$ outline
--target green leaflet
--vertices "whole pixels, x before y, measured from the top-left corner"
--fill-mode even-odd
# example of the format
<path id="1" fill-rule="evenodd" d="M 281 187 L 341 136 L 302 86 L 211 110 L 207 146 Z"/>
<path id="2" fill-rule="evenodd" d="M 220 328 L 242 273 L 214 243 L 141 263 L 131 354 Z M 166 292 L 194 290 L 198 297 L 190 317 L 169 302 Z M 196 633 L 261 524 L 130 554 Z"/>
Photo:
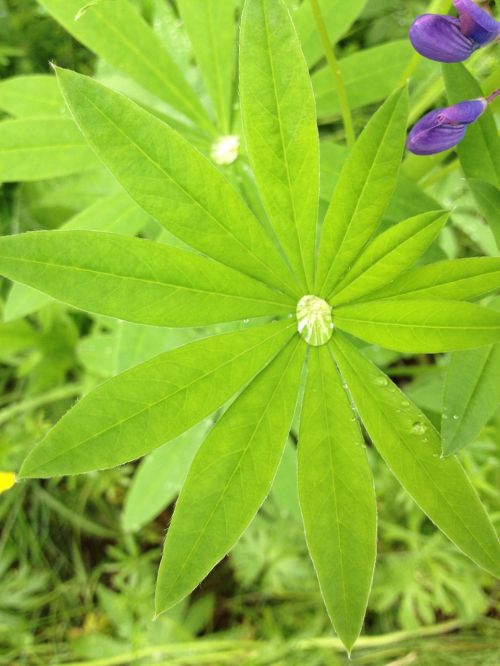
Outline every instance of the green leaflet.
<path id="1" fill-rule="evenodd" d="M 181 434 L 219 408 L 259 371 L 283 346 L 294 333 L 294 327 L 288 322 L 276 322 L 268 325 L 204 339 L 165 353 L 131 369 L 102 384 L 76 404 L 54 427 L 26 458 L 19 474 L 24 477 L 47 477 L 65 474 L 73 474 L 115 466 L 142 456 Z"/>
<path id="2" fill-rule="evenodd" d="M 132 484 L 129 489 L 126 496 L 122 518 L 122 525 L 125 530 L 135 532 L 152 520 L 172 502 L 178 494 L 182 487 L 193 459 L 201 443 L 206 436 L 210 422 L 205 420 L 174 440 L 152 452 L 142 462 L 134 476 Z"/>
<path id="3" fill-rule="evenodd" d="M 344 279 L 337 286 L 329 302 L 334 307 L 358 300 L 392 281 L 419 258 L 435 239 L 448 219 L 448 214 L 441 211 L 435 211 L 416 216 L 393 226 L 375 238 L 354 264 Z"/>
<path id="4" fill-rule="evenodd" d="M 439 299 L 465 300 L 478 298 L 498 289 L 500 285 L 500 258 L 492 257 L 474 257 L 442 261 L 416 268 L 408 271 L 399 277 L 394 282 L 371 295 L 372 299 L 377 299 L 397 297 L 399 299 Z"/>
<path id="5" fill-rule="evenodd" d="M 479 349 L 470 350 L 451 354 L 446 374 L 443 399 L 443 410 L 441 430 L 443 455 L 452 455 L 475 439 L 482 428 L 497 411 L 500 403 L 500 345 L 496 344 Z"/>
<path id="6" fill-rule="evenodd" d="M 330 349 L 326 346 L 310 349 L 308 377 L 301 418 L 298 453 L 300 502 L 308 546 L 318 577 L 322 594 L 336 631 L 346 647 L 350 651 L 361 630 L 372 581 L 376 555 L 376 502 L 373 481 L 364 448 L 363 436 L 337 370 L 332 360 Z"/>
<path id="7" fill-rule="evenodd" d="M 341 307 L 333 311 L 333 321 L 338 328 L 366 341 L 392 350 L 413 353 L 435 353 L 474 348 L 500 341 L 500 313 L 471 303 L 456 301 L 434 300 L 398 300 L 394 299 L 366 302 Z"/>
<path id="8" fill-rule="evenodd" d="M 378 102 L 391 94 L 398 86 L 404 72 L 414 54 L 414 50 L 408 39 L 404 39 L 387 43 L 360 51 L 339 60 L 339 66 L 351 109 L 356 109 L 360 107 Z M 328 66 L 323 66 L 312 74 L 312 81 L 316 99 L 318 118 L 327 119 L 340 113 L 339 100 L 331 71 Z"/>
<path id="9" fill-rule="evenodd" d="M 177 0 L 177 5 L 183 22 L 192 44 L 196 59 L 201 71 L 215 108 L 219 131 L 224 134 L 229 134 L 231 127 L 231 110 L 233 94 L 235 59 L 235 9 L 233 0 Z"/>
<path id="10" fill-rule="evenodd" d="M 356 259 L 375 230 L 394 190 L 405 141 L 408 106 L 408 95 L 406 90 L 400 90 L 393 94 L 374 115 L 357 141 L 343 168 L 323 224 L 318 260 L 315 293 L 327 299 L 337 283 Z"/>
<path id="11" fill-rule="evenodd" d="M 153 326 L 190 327 L 262 316 L 293 313 L 295 305 L 293 300 L 230 268 L 199 255 L 155 242 L 100 232 L 76 231 L 41 231 L 0 238 L 0 274 L 43 291 L 53 297 L 83 310 Z"/>
<path id="12" fill-rule="evenodd" d="M 283 455 L 276 473 L 271 492 L 272 499 L 283 515 L 293 517 L 295 520 L 300 522 L 302 518 L 298 495 L 298 478 L 297 450 L 290 436 L 283 451 Z"/>
<path id="13" fill-rule="evenodd" d="M 114 92 L 89 78 L 64 70 L 57 70 L 63 93 L 79 127 L 100 158 L 136 202 L 175 235 L 193 247 L 246 274 L 274 285 L 289 293 L 290 274 L 277 250 L 235 190 L 207 159 L 171 128 L 123 96 Z"/>
<path id="14" fill-rule="evenodd" d="M 464 172 L 467 178 L 476 178 L 500 188 L 500 140 L 492 111 L 488 108 L 479 119 L 468 127 L 465 138 L 460 142 L 456 149 Z M 459 63 L 448 64 L 442 68 L 449 101 L 452 105 L 463 100 L 483 97 L 483 93 L 479 85 L 463 64 Z"/>
<path id="15" fill-rule="evenodd" d="M 71 119 L 59 116 L 38 117 L 32 118 L 21 118 L 0 122 L 0 182 L 36 181 L 74 174 L 96 168 L 98 164 L 93 153 Z"/>
<path id="16" fill-rule="evenodd" d="M 65 105 L 54 76 L 38 75 L 16 76 L 0 81 L 0 109 L 15 117 L 51 116 L 65 112 Z"/>
<path id="17" fill-rule="evenodd" d="M 156 595 L 156 613 L 161 613 L 177 603 L 194 589 L 216 564 L 232 547 L 246 528 L 269 492 L 286 443 L 296 406 L 299 385 L 306 347 L 296 335 L 286 347 L 235 401 L 212 430 L 196 455 L 180 494 L 168 533 L 159 570 Z"/>
<path id="18" fill-rule="evenodd" d="M 96 201 L 62 225 L 61 230 L 76 229 L 94 231 L 102 231 L 129 235 L 133 236 L 142 229 L 151 218 L 131 200 L 125 192 L 118 192 Z M 14 283 L 6 301 L 3 315 L 5 321 L 10 321 L 33 313 L 51 301 L 51 297 L 42 292 L 20 283 Z"/>
<path id="19" fill-rule="evenodd" d="M 319 144 L 313 93 L 306 63 L 301 52 L 299 41 L 287 9 L 281 0 L 247 0 L 242 17 L 240 43 L 240 99 L 245 140 L 251 164 L 263 202 L 280 241 L 305 293 L 310 293 L 313 280 L 319 182 Z"/>
<path id="20" fill-rule="evenodd" d="M 348 30 L 361 13 L 367 3 L 367 0 L 331 0 L 320 0 L 320 8 L 326 24 L 331 43 L 335 44 Z M 309 2 L 305 0 L 294 14 L 294 21 L 308 65 L 311 67 L 319 61 L 324 55 L 321 43 L 318 38 L 317 29 Z"/>
<path id="21" fill-rule="evenodd" d="M 382 457 L 402 485 L 434 523 L 467 555 L 479 565 L 494 575 L 500 575 L 500 545 L 494 529 L 477 495 L 459 462 L 454 458 L 440 459 L 441 448 L 439 435 L 427 419 L 386 376 L 364 357 L 340 334 L 332 338 L 335 356 L 366 429 Z"/>
<path id="22" fill-rule="evenodd" d="M 500 189 L 489 183 L 475 179 L 469 179 L 468 181 L 481 213 L 488 223 L 495 237 L 498 250 L 500 251 Z"/>
<path id="23" fill-rule="evenodd" d="M 201 105 L 196 94 L 186 81 L 183 75 L 169 55 L 158 38 L 143 19 L 132 3 L 127 0 L 117 0 L 89 8 L 80 19 L 75 21 L 75 17 L 84 3 L 80 0 L 37 0 L 73 36 L 107 62 L 121 71 L 150 92 L 167 102 L 184 115 L 200 124 L 209 134 L 214 132 L 207 114 Z"/>

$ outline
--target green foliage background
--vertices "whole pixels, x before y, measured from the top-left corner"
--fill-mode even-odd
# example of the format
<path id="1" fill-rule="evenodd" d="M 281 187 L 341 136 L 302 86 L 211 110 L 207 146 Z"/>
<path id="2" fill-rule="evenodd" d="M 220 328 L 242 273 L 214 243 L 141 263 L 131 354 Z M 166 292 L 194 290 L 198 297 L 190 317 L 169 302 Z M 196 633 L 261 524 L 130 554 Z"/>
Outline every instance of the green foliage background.
<path id="1" fill-rule="evenodd" d="M 151 622 L 155 574 L 173 505 L 146 508 L 136 516 L 127 498 L 138 463 L 100 473 L 19 485 L 0 499 L 0 665 L 85 663 L 91 665 L 168 663 L 332 665 L 347 663 L 336 642 L 328 643 L 332 634 L 306 550 L 294 481 L 296 475 L 295 442 L 291 439 L 269 499 L 238 545 L 186 602 Z M 366 638 L 352 658 L 355 663 L 377 666 L 385 664 L 498 664 L 498 590 L 493 580 L 457 551 L 432 525 L 399 486 L 371 450 L 370 461 L 377 483 L 379 518 L 378 566 L 367 617 Z M 0 470 L 16 470 L 32 444 L 40 439 L 76 399 L 103 380 L 144 359 L 193 339 L 193 333 L 172 332 L 166 340 L 159 332 L 101 317 L 89 317 L 52 301 L 34 314 L 0 324 Z M 49 71 L 48 61 L 90 74 L 97 65 L 95 57 L 69 36 L 31 0 L 0 0 L 0 76 Z M 57 227 L 103 194 L 101 179 L 89 177 L 72 176 L 41 183 L 8 184 L 0 190 L 0 233 Z M 426 194 L 447 207 L 452 200 L 457 206 L 452 224 L 429 251 L 429 257 L 498 255 L 498 248 L 451 158 L 436 172 L 428 162 L 419 179 Z M 391 375 L 436 425 L 439 421 L 447 357 L 410 356 L 372 347 L 368 354 Z M 390 39 L 404 38 L 413 17 L 427 7 L 422 1 L 373 0 L 337 47 L 344 57 Z M 495 414 L 460 457 L 496 522 L 500 516 L 499 481 L 500 413 Z M 342 132 L 338 118 L 326 118 L 320 129 L 325 136 L 340 137 Z M 443 621 L 460 631 L 450 636 L 423 638 Z M 355 111 L 356 129 L 363 127 L 376 105 L 367 104 Z M 495 78 L 486 56 L 477 73 L 487 80 Z M 147 20 L 154 16 L 154 1 L 138 2 Z M 5 304 L 9 285 L 3 280 L 1 305 Z M 197 447 L 196 433 L 191 433 L 192 455 Z M 172 502 L 180 485 L 168 487 Z M 179 479 L 190 462 L 180 461 Z M 408 172 L 420 168 L 409 161 Z M 209 647 L 199 637 L 212 639 Z"/>

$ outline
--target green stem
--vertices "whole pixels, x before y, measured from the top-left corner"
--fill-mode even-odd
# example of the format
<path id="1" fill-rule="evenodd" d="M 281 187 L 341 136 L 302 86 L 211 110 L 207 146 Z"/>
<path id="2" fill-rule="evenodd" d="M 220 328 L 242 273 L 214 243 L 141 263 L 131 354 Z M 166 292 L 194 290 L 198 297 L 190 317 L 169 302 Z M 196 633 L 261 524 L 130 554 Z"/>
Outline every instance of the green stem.
<path id="1" fill-rule="evenodd" d="M 139 660 L 154 656 L 157 661 L 169 657 L 168 664 L 174 666 L 174 664 L 215 663 L 215 658 L 222 660 L 232 657 L 233 661 L 228 663 L 240 663 L 241 656 L 268 648 L 269 644 L 265 642 L 249 640 L 219 640 L 201 639 L 195 642 L 175 643 L 165 645 L 151 646 L 120 655 L 91 661 L 70 662 L 65 666 L 125 666 Z M 468 625 L 460 621 L 456 620 L 414 630 L 394 632 L 379 636 L 367 636 L 359 638 L 356 644 L 356 649 L 370 649 L 383 647 L 415 639 L 436 636 L 454 631 Z M 345 648 L 339 638 L 324 637 L 299 640 L 291 644 L 293 651 L 308 651 L 314 649 L 328 649 L 340 652 L 345 652 Z"/>
<path id="2" fill-rule="evenodd" d="M 0 414 L 0 425 L 2 425 L 20 414 L 45 405 L 54 402 L 81 394 L 84 389 L 83 385 L 77 384 L 69 384 L 71 385 L 56 389 L 43 395 L 23 401 L 1 411 Z"/>
<path id="3" fill-rule="evenodd" d="M 352 148 L 356 140 L 350 107 L 341 71 L 330 41 L 327 30 L 321 11 L 318 0 L 310 0 L 313 13 L 321 39 L 326 58 L 332 73 L 339 100 L 346 138 L 348 148 Z"/>

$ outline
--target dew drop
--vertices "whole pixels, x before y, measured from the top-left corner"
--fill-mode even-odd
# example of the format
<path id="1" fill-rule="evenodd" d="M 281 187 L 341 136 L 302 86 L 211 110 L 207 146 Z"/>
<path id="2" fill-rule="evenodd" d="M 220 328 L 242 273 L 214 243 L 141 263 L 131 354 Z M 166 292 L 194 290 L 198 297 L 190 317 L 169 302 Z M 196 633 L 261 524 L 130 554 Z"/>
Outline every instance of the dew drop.
<path id="1" fill-rule="evenodd" d="M 297 303 L 296 313 L 298 324 L 297 328 L 306 343 L 312 346 L 320 346 L 325 344 L 331 339 L 333 332 L 332 308 L 325 300 L 313 295 L 306 295 Z"/>
<path id="2" fill-rule="evenodd" d="M 374 381 L 375 385 L 383 387 L 387 386 L 389 384 L 389 380 L 386 377 L 382 376 L 377 376 Z"/>
<path id="3" fill-rule="evenodd" d="M 410 402 L 407 400 L 402 400 L 400 404 L 401 404 L 402 407 L 406 407 L 410 406 Z"/>
<path id="4" fill-rule="evenodd" d="M 454 419 L 452 420 L 459 420 L 459 415 L 454 414 L 452 418 Z"/>
<path id="5" fill-rule="evenodd" d="M 420 422 L 416 422 L 411 426 L 411 430 L 414 434 L 419 436 L 424 434 L 427 430 L 427 426 L 424 423 Z"/>
<path id="6" fill-rule="evenodd" d="M 449 416 L 448 418 L 448 414 L 444 413 L 443 412 L 442 419 L 444 420 L 448 420 Z"/>

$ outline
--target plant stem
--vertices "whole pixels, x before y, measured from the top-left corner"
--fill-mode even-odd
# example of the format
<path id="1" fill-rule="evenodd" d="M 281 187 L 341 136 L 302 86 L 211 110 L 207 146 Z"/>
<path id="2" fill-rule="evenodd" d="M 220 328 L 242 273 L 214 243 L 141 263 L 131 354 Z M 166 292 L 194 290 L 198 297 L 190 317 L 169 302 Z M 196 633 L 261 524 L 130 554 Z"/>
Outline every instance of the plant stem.
<path id="1" fill-rule="evenodd" d="M 326 58 L 332 73 L 339 100 L 346 138 L 348 148 L 352 148 L 356 140 L 350 107 L 341 71 L 328 35 L 327 29 L 322 15 L 318 0 L 310 0 L 313 13 L 321 39 Z"/>
<path id="2" fill-rule="evenodd" d="M 20 402 L 5 409 L 0 412 L 0 425 L 2 425 L 18 415 L 44 405 L 78 395 L 85 389 L 82 384 L 71 384 L 54 390 L 37 397 Z"/>
<path id="3" fill-rule="evenodd" d="M 270 646 L 265 641 L 241 640 L 206 640 L 200 639 L 194 642 L 176 643 L 147 647 L 117 656 L 90 661 L 69 662 L 65 666 L 125 666 L 141 659 L 153 657 L 157 663 L 161 659 L 169 657 L 168 665 L 199 663 L 213 664 L 215 659 L 224 660 L 231 655 L 233 659 L 232 663 L 239 663 L 238 659 L 245 655 Z M 356 644 L 356 649 L 369 649 L 383 647 L 410 640 L 441 635 L 468 626 L 463 622 L 455 620 L 414 630 L 394 632 L 379 636 L 367 636 L 359 638 Z M 345 652 L 345 648 L 339 638 L 324 637 L 299 640 L 291 643 L 293 651 L 306 651 L 319 648 L 330 649 L 339 652 Z"/>

